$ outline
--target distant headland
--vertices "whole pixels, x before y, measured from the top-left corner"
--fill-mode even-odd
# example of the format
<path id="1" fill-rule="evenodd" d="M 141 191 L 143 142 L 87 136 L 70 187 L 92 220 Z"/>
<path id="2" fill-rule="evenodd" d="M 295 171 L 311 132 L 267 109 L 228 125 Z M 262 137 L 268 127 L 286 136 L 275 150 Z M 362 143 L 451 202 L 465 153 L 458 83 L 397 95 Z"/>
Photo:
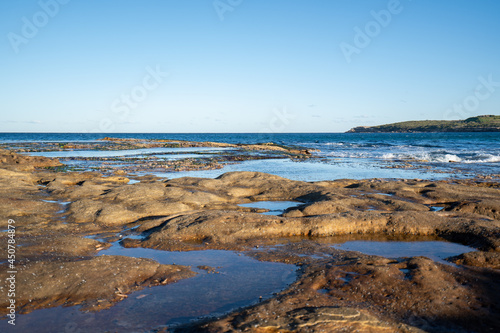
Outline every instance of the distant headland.
<path id="1" fill-rule="evenodd" d="M 445 120 L 408 121 L 376 126 L 362 126 L 353 128 L 345 133 L 396 133 L 441 132 L 500 132 L 500 116 L 496 115 L 484 115 L 482 116 L 471 117 L 464 120 L 453 120 L 449 121 Z"/>

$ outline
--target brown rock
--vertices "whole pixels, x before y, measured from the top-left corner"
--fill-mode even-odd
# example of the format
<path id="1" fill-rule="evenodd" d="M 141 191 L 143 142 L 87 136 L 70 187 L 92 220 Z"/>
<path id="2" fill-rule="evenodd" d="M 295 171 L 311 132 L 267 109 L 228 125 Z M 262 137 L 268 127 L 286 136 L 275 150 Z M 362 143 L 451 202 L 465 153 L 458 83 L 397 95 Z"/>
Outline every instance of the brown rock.
<path id="1" fill-rule="evenodd" d="M 472 252 L 465 253 L 448 259 L 457 264 L 462 265 L 466 265 L 496 269 L 500 269 L 500 252 L 491 252 L 476 251 Z"/>
<path id="2" fill-rule="evenodd" d="M 290 244 L 267 253 L 260 251 L 255 253 L 260 259 L 286 262 L 301 258 L 303 272 L 299 278 L 290 288 L 271 299 L 258 305 L 210 322 L 190 325 L 179 328 L 179 332 L 216 332 L 237 331 L 268 332 L 430 332 L 452 331 L 463 332 L 488 332 L 500 327 L 496 294 L 500 291 L 499 272 L 460 269 L 436 263 L 429 259 L 420 257 L 397 261 L 373 256 L 338 251 L 328 247 L 319 247 L 310 242 Z M 305 259 L 298 255 L 302 253 L 321 255 L 324 259 Z"/>
<path id="3" fill-rule="evenodd" d="M 60 261 L 52 262 L 42 261 L 30 262 L 18 268 L 16 279 L 18 287 L 16 291 L 16 303 L 24 313 L 40 308 L 53 307 L 61 305 L 71 305 L 82 304 L 87 309 L 97 310 L 108 307 L 124 298 L 130 292 L 152 285 L 158 285 L 167 280 L 171 283 L 195 275 L 188 267 L 173 265 L 161 265 L 152 260 L 132 258 L 119 256 L 101 256 L 78 261 Z M 8 297 L 3 297 L 0 301 L 1 313 L 6 313 Z M 0 277 L 3 282 L 9 276 L 6 269 L 2 269 Z M 7 290 L 2 286 L 2 292 L 3 296 Z"/>
<path id="4" fill-rule="evenodd" d="M 31 171 L 37 168 L 42 168 L 62 166 L 63 165 L 57 159 L 53 159 L 39 156 L 29 156 L 17 154 L 13 152 L 6 150 L 0 150 L 0 168 L 5 169 L 20 171 Z"/>

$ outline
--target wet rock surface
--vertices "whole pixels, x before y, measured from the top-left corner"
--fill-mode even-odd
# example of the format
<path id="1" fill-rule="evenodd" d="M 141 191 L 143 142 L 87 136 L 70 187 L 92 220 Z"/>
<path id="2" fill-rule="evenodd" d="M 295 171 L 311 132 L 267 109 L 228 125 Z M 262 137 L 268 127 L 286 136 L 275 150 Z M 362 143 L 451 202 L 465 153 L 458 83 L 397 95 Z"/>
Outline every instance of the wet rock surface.
<path id="1" fill-rule="evenodd" d="M 99 310 L 110 306 L 126 297 L 130 292 L 150 286 L 171 283 L 195 275 L 189 268 L 183 266 L 169 265 L 161 265 L 152 260 L 113 256 L 101 256 L 74 261 L 42 261 L 38 260 L 20 264 L 16 277 L 20 287 L 15 300 L 21 304 L 20 311 L 25 313 L 35 309 L 51 307 L 62 305 L 68 306 L 82 304 L 82 310 Z M 3 266 L 0 277 L 3 281 L 9 276 L 6 265 Z M 3 301 L 0 306 L 4 314 L 7 310 L 6 298 L 2 298 Z"/>
<path id="2" fill-rule="evenodd" d="M 492 268 L 500 271 L 500 252 L 487 252 L 477 251 L 475 252 L 471 252 L 462 254 L 458 256 L 452 257 L 451 256 L 450 261 L 460 265 L 467 265 L 472 266 Z"/>
<path id="3" fill-rule="evenodd" d="M 57 165 L 54 160 L 38 162 L 29 157 L 11 154 L 0 163 L 0 210 L 4 219 L 0 221 L 0 227 L 6 230 L 8 218 L 16 221 L 18 280 L 22 288 L 18 303 L 23 311 L 56 306 L 81 304 L 92 310 L 109 307 L 132 291 L 146 286 L 173 282 L 194 275 L 188 267 L 161 265 L 151 260 L 114 256 L 95 256 L 119 238 L 124 247 L 143 247 L 174 251 L 217 249 L 246 251 L 259 260 L 295 264 L 301 267 L 300 277 L 291 287 L 267 301 L 217 320 L 180 327 L 178 331 L 322 332 L 416 332 L 420 331 L 489 332 L 500 329 L 499 302 L 494 296 L 500 294 L 499 264 L 500 242 L 500 189 L 497 183 L 462 181 L 458 182 L 410 180 L 340 180 L 307 183 L 256 172 L 239 172 L 227 173 L 215 179 L 181 178 L 170 180 L 154 177 L 146 177 L 130 185 L 128 174 L 121 172 L 111 176 L 95 172 L 57 172 L 32 165 Z M 444 265 L 422 257 L 391 259 L 338 250 L 324 244 L 321 240 L 331 236 L 372 239 L 389 239 L 440 238 L 474 247 L 478 250 L 449 259 L 459 266 Z M 264 210 L 237 205 L 257 201 L 295 201 L 302 203 L 276 216 L 259 214 Z M 0 240 L 7 243 L 6 231 L 0 233 Z M 132 233 L 141 237 L 126 237 Z"/>
<path id="4" fill-rule="evenodd" d="M 255 256 L 262 260 L 300 263 L 303 271 L 298 281 L 276 297 L 259 305 L 208 323 L 200 323 L 179 328 L 178 332 L 216 332 L 239 331 L 272 332 L 489 332 L 499 327 L 496 296 L 500 287 L 495 281 L 499 276 L 499 271 L 476 269 L 464 269 L 437 263 L 427 258 L 419 257 L 397 260 L 340 251 L 306 241 L 288 245 L 267 253 L 255 252 Z"/>
<path id="5" fill-rule="evenodd" d="M 2 169 L 15 170 L 27 171 L 31 171 L 37 168 L 57 167 L 63 165 L 57 159 L 53 159 L 39 156 L 24 156 L 20 155 L 8 150 L 0 149 L 0 164 Z"/>
<path id="6" fill-rule="evenodd" d="M 0 153 L 0 161 L 5 160 L 10 163 L 15 160 L 18 164 L 21 160 L 12 151 L 22 153 L 45 153 L 58 156 L 60 163 L 56 160 L 52 161 L 44 157 L 33 156 L 24 164 L 33 169 L 32 164 L 37 164 L 41 167 L 52 168 L 58 168 L 62 170 L 91 170 L 103 172 L 109 175 L 119 171 L 136 172 L 171 172 L 220 169 L 229 164 L 239 163 L 243 161 L 267 159 L 306 159 L 313 158 L 314 149 L 308 149 L 301 147 L 280 145 L 271 142 L 252 144 L 234 144 L 214 142 L 200 142 L 177 140 L 151 140 L 107 138 L 91 142 L 30 142 L 12 143 L 7 147 L 13 151 L 4 150 L 2 156 Z"/>
<path id="7" fill-rule="evenodd" d="M 217 179 L 182 178 L 164 182 L 166 187 L 187 190 L 196 188 L 199 194 L 184 197 L 183 203 L 192 207 L 193 211 L 177 209 L 174 216 L 168 216 L 158 221 L 152 229 L 140 228 L 149 235 L 140 245 L 147 247 L 173 250 L 177 245 L 186 248 L 188 242 L 197 242 L 208 248 L 232 248 L 236 245 L 251 240 L 264 240 L 295 236 L 325 237 L 346 234 L 381 234 L 397 236 L 420 235 L 437 235 L 447 239 L 489 251 L 497 251 L 500 245 L 498 236 L 500 228 L 496 215 L 499 204 L 499 190 L 494 188 L 423 181 L 349 181 L 310 183 L 292 181 L 275 176 L 249 172 L 226 173 Z M 290 209 L 280 216 L 263 215 L 230 205 L 236 202 L 250 201 L 276 200 L 291 200 L 304 202 L 300 206 Z M 476 210 L 471 212 L 469 206 L 460 203 L 475 201 Z M 211 204 L 198 197 L 212 195 Z M 444 207 L 441 211 L 432 210 L 435 204 Z"/>

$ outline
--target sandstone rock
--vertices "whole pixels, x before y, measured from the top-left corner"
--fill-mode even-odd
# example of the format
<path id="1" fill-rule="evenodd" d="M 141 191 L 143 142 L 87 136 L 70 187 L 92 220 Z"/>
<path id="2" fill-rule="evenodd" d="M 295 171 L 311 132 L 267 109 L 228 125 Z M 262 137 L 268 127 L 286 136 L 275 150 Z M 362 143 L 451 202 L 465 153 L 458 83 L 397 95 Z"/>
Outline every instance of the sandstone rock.
<path id="1" fill-rule="evenodd" d="M 145 239 L 125 239 L 122 244 L 169 250 L 220 249 L 248 249 L 253 246 L 282 244 L 275 248 L 256 251 L 253 255 L 261 260 L 293 263 L 301 266 L 301 276 L 289 289 L 265 302 L 206 324 L 197 324 L 189 329 L 211 332 L 245 330 L 259 332 L 314 332 L 327 331 L 406 332 L 454 330 L 488 332 L 499 327 L 498 302 L 494 296 L 499 294 L 498 256 L 500 252 L 499 185 L 468 182 L 451 183 L 416 180 L 385 181 L 381 180 L 342 180 L 307 183 L 256 172 L 237 172 L 224 174 L 216 179 L 184 178 L 166 180 L 144 176 L 140 183 L 130 184 L 124 172 L 108 178 L 99 173 L 31 171 L 42 162 L 9 153 L 0 169 L 0 213 L 9 218 L 16 218 L 17 238 L 23 249 L 19 254 L 21 265 L 18 276 L 23 286 L 20 296 L 23 311 L 66 304 L 81 304 L 90 309 L 104 308 L 121 299 L 132 290 L 193 275 L 187 268 L 165 266 L 149 260 L 119 257 L 91 257 L 110 244 L 81 237 L 85 234 L 110 233 L 114 235 L 125 227 L 144 233 Z M 444 266 L 426 258 L 390 259 L 337 250 L 318 244 L 332 236 L 354 237 L 353 239 L 441 237 L 489 252 L 472 252 L 450 259 L 463 267 Z M 238 204 L 264 200 L 291 200 L 303 203 L 277 216 L 257 214 L 263 210 L 239 207 Z M 444 208 L 440 211 L 432 211 L 434 204 Z M 63 210 L 60 202 L 70 202 Z M 0 239 L 6 240 L 6 233 L 1 233 Z M 315 242 L 303 241 L 314 237 Z"/>
<path id="2" fill-rule="evenodd" d="M 109 247 L 110 243 L 104 243 L 93 239 L 69 235 L 65 233 L 49 233 L 51 234 L 41 236 L 29 237 L 22 236 L 17 239 L 18 243 L 22 243 L 22 251 L 18 251 L 17 256 L 17 260 L 23 261 L 24 259 L 33 260 L 37 260 L 41 259 L 48 260 L 48 258 L 53 258 L 57 259 L 97 255 L 98 251 Z M 0 259 L 6 259 L 6 251 L 5 254 L 0 255 Z"/>
<path id="3" fill-rule="evenodd" d="M 193 272 L 188 267 L 173 265 L 161 265 L 152 260 L 115 256 L 101 256 L 78 261 L 58 261 L 54 262 L 42 261 L 30 262 L 19 268 L 16 278 L 17 284 L 16 302 L 23 313 L 39 308 L 53 307 L 61 305 L 71 305 L 82 304 L 85 309 L 99 310 L 108 307 L 124 298 L 128 293 L 148 286 L 175 282 L 179 280 L 193 276 Z M 6 313 L 8 297 L 2 297 L 0 301 L 1 313 Z M 0 271 L 0 277 L 3 282 L 8 276 L 6 268 Z M 5 287 L 1 287 L 4 296 L 6 291 Z"/>
<path id="4" fill-rule="evenodd" d="M 481 267 L 485 267 L 495 269 L 500 269 L 500 252 L 493 252 L 473 251 L 475 252 L 470 252 L 462 254 L 461 255 L 449 258 L 449 260 L 457 264 L 462 265 L 467 265 Z"/>
<path id="5" fill-rule="evenodd" d="M 5 169 L 21 171 L 31 171 L 37 168 L 41 168 L 61 166 L 63 165 L 57 159 L 53 159 L 39 156 L 29 156 L 17 154 L 13 152 L 6 150 L 0 150 L 0 168 Z"/>
<path id="6" fill-rule="evenodd" d="M 484 314 L 491 310 L 495 313 L 498 302 L 494 295 L 499 291 L 500 285 L 497 281 L 500 273 L 464 270 L 436 263 L 430 259 L 419 257 L 401 260 L 393 260 L 353 253 L 347 253 L 305 242 L 298 244 L 289 244 L 269 252 L 255 251 L 260 260 L 270 260 L 284 262 L 294 262 L 294 257 L 302 261 L 303 273 L 292 286 L 272 299 L 255 306 L 207 323 L 199 323 L 180 327 L 178 332 L 214 332 L 239 331 L 266 332 L 411 332 L 468 331 L 487 332 L 500 326 L 499 316 Z M 303 250 L 308 254 L 315 253 L 315 257 L 300 255 Z"/>

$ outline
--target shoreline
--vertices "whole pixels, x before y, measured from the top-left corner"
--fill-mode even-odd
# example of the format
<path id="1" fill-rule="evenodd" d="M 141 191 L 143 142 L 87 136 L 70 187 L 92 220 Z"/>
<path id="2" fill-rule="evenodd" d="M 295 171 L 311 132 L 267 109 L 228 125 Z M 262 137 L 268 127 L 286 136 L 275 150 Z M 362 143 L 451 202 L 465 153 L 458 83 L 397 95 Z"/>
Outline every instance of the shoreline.
<path id="1" fill-rule="evenodd" d="M 484 133 L 488 132 L 491 133 L 500 132 L 500 116 L 496 115 L 484 115 L 480 116 L 472 117 L 462 120 L 432 120 L 410 121 L 374 126 L 360 126 L 352 128 L 345 133 L 449 133 L 466 132 L 475 133 L 480 132 Z"/>
<path id="2" fill-rule="evenodd" d="M 377 147 L 371 140 L 351 143 L 341 141 L 337 144 L 307 142 L 293 141 L 286 145 L 269 142 L 265 143 L 241 143 L 199 142 L 188 140 L 106 138 L 92 142 L 74 142 L 70 141 L 44 142 L 27 142 L 21 141 L 2 146 L 10 151 L 34 156 L 57 157 L 63 165 L 53 166 L 54 171 L 97 171 L 109 176 L 118 175 L 124 171 L 133 176 L 134 181 L 147 174 L 165 178 L 191 176 L 214 178 L 225 172 L 236 171 L 259 171 L 297 180 L 312 181 L 340 178 L 365 179 L 370 178 L 397 179 L 427 179 L 432 180 L 481 178 L 487 181 L 496 181 L 500 180 L 495 161 L 499 158 L 496 152 L 487 153 L 482 151 L 460 153 L 461 150 L 447 152 L 436 148 L 424 148 L 429 144 L 407 150 L 392 149 L 377 152 Z M 402 143 L 389 141 L 388 147 L 397 147 Z"/>
<path id="3" fill-rule="evenodd" d="M 230 172 L 216 178 L 179 178 L 167 180 L 153 177 L 145 177 L 130 185 L 127 173 L 105 177 L 97 172 L 60 172 L 42 169 L 59 165 L 55 159 L 19 155 L 8 152 L 3 154 L 0 170 L 1 208 L 5 216 L 16 221 L 16 239 L 22 246 L 18 252 L 18 281 L 24 286 L 17 299 L 22 312 L 62 305 L 79 305 L 94 311 L 111 308 L 136 290 L 149 286 L 170 284 L 193 276 L 193 269 L 187 266 L 163 265 L 151 260 L 116 256 L 97 256 L 117 241 L 125 248 L 148 248 L 167 251 L 238 251 L 261 261 L 291 264 L 300 267 L 300 273 L 292 285 L 265 301 L 208 322 L 179 326 L 178 331 L 203 331 L 212 332 L 240 329 L 253 325 L 286 329 L 309 326 L 318 329 L 351 329 L 418 332 L 419 328 L 454 325 L 463 328 L 473 325 L 481 332 L 489 326 L 498 327 L 497 301 L 486 296 L 485 287 L 493 296 L 500 285 L 500 228 L 499 215 L 500 182 L 395 180 L 390 181 L 377 179 L 304 182 L 256 172 Z M 422 257 L 413 257 L 396 260 L 336 249 L 319 241 L 343 235 L 351 239 L 423 240 L 430 237 L 472 246 L 476 250 L 450 259 L 460 268 L 444 265 Z M 295 201 L 299 204 L 278 215 L 262 215 L 265 209 L 241 207 L 244 202 Z M 467 318 L 467 322 L 445 320 L 459 314 Z M 84 274 L 86 283 L 80 286 L 73 278 Z M 97 240 L 88 237 L 104 233 L 110 236 Z M 108 288 L 101 288 L 101 276 L 106 276 Z M 473 303 L 464 309 L 463 298 Z M 489 319 L 485 321 L 485 306 L 489 308 Z M 7 236 L 4 231 L 0 237 L 5 242 Z M 65 291 L 63 285 L 76 285 Z M 483 295 L 480 301 L 475 295 L 479 292 Z M 387 310 L 388 300 L 394 305 Z M 400 286 L 391 291 L 389 285 Z M 432 306 L 420 307 L 430 301 Z M 378 284 L 387 287 L 375 289 Z"/>

